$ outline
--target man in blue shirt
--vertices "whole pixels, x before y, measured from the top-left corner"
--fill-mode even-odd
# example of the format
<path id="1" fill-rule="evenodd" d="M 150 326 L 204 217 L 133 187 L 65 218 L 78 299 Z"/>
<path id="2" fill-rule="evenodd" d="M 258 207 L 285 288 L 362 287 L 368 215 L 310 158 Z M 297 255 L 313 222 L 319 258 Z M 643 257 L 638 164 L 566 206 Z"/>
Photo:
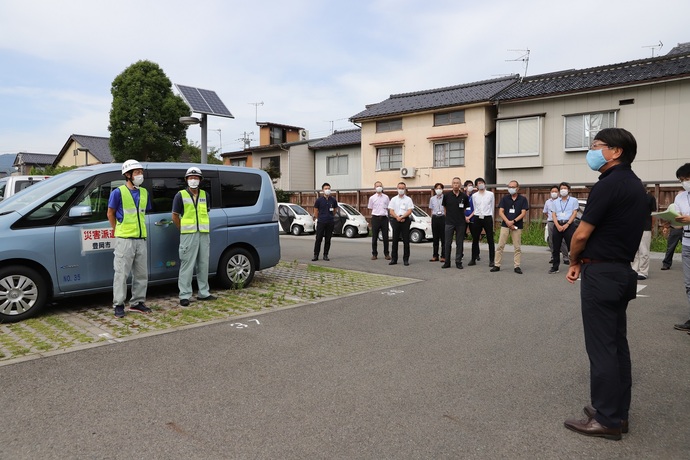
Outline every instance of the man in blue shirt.
<path id="1" fill-rule="evenodd" d="M 570 195 L 570 185 L 565 182 L 559 183 L 559 197 L 551 203 L 551 211 L 553 224 L 554 226 L 552 236 L 553 240 L 552 251 L 552 267 L 548 273 L 553 274 L 559 272 L 561 246 L 564 240 L 569 251 L 572 236 L 576 228 L 574 222 L 579 208 L 579 204 L 578 200 Z"/>
<path id="2" fill-rule="evenodd" d="M 325 238 L 323 255 L 323 261 L 330 261 L 328 256 L 330 248 L 331 240 L 334 227 L 334 217 L 338 206 L 335 198 L 331 196 L 331 186 L 327 183 L 323 183 L 322 188 L 323 196 L 316 199 L 314 206 L 314 212 L 317 222 L 316 239 L 314 249 L 314 256 L 311 261 L 317 261 L 320 253 L 322 240 Z"/>

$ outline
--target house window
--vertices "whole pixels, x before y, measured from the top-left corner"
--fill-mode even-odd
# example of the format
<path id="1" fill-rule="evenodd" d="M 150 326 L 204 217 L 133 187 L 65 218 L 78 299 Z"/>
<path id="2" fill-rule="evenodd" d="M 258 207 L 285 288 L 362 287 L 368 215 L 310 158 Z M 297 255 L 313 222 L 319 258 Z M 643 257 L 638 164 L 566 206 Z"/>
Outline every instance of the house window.
<path id="1" fill-rule="evenodd" d="M 233 166 L 246 167 L 246 162 L 247 162 L 246 158 L 241 158 L 243 159 L 234 159 L 230 160 L 230 165 Z"/>
<path id="2" fill-rule="evenodd" d="M 383 147 L 377 149 L 376 164 L 376 171 L 387 170 L 396 170 L 402 167 L 402 146 L 397 146 L 395 147 Z"/>
<path id="3" fill-rule="evenodd" d="M 388 132 L 393 131 L 402 130 L 402 118 L 397 119 L 380 121 L 376 121 L 376 132 Z"/>
<path id="4" fill-rule="evenodd" d="M 457 111 L 434 114 L 434 126 L 438 126 L 454 124 L 465 123 L 465 110 L 459 110 Z"/>
<path id="5" fill-rule="evenodd" d="M 286 134 L 287 134 L 285 129 L 278 127 L 270 127 L 270 144 L 274 144 L 285 143 L 287 138 Z"/>
<path id="6" fill-rule="evenodd" d="M 344 175 L 348 174 L 348 155 L 340 155 L 338 156 L 333 156 L 327 157 L 327 175 Z"/>
<path id="7" fill-rule="evenodd" d="M 606 112 L 586 114 L 572 115 L 564 117 L 565 130 L 565 150 L 588 150 L 596 135 L 601 130 L 607 128 L 611 128 L 616 126 L 616 111 Z"/>
<path id="8" fill-rule="evenodd" d="M 261 158 L 261 169 L 267 171 L 271 170 L 276 172 L 280 172 L 280 156 L 275 156 L 273 157 L 267 157 Z"/>
<path id="9" fill-rule="evenodd" d="M 497 157 L 536 156 L 540 155 L 541 141 L 541 117 L 530 117 L 524 118 L 497 121 Z"/>
<path id="10" fill-rule="evenodd" d="M 458 166 L 464 166 L 465 154 L 465 140 L 458 141 L 439 143 L 434 143 L 434 167 L 436 168 Z"/>

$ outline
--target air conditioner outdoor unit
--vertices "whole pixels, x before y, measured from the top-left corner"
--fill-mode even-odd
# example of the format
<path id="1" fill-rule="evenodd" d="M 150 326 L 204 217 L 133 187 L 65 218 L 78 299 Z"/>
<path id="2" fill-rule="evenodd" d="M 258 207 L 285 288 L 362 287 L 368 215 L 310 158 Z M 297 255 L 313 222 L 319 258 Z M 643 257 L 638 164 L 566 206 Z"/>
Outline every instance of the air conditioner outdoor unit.
<path id="1" fill-rule="evenodd" d="M 416 174 L 416 169 L 413 167 L 401 167 L 400 170 L 400 176 L 403 178 L 414 178 Z"/>
<path id="2" fill-rule="evenodd" d="M 309 138 L 309 134 L 308 130 L 304 129 L 299 130 L 300 140 L 308 140 Z"/>

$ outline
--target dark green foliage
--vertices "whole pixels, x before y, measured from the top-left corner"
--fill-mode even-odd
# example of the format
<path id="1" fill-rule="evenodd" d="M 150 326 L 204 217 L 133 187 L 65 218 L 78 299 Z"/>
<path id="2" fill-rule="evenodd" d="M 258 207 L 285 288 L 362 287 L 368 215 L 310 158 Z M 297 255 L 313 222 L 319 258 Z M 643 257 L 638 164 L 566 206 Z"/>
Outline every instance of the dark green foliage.
<path id="1" fill-rule="evenodd" d="M 284 203 L 289 203 L 290 201 L 290 196 L 294 193 L 286 191 L 285 191 L 279 188 L 275 188 L 276 198 L 279 203 L 286 202 Z"/>
<path id="2" fill-rule="evenodd" d="M 122 162 L 128 159 L 136 159 L 140 161 L 156 161 L 177 160 L 182 152 L 186 137 L 186 126 L 179 122 L 180 117 L 190 115 L 190 110 L 181 97 L 174 95 L 171 82 L 160 67 L 155 63 L 143 60 L 130 66 L 114 79 L 111 90 L 113 98 L 109 125 L 111 154 L 116 162 Z"/>

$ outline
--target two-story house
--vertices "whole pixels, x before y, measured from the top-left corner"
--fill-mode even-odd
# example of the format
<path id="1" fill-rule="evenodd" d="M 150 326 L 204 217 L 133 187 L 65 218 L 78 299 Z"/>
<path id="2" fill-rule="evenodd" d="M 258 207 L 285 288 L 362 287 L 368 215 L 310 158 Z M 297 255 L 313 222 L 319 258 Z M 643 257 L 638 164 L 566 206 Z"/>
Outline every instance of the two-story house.
<path id="1" fill-rule="evenodd" d="M 423 91 L 393 95 L 380 103 L 368 105 L 365 110 L 351 117 L 350 121 L 361 124 L 362 174 L 361 187 L 370 187 L 377 179 L 390 187 L 403 179 L 409 187 L 429 186 L 437 182 L 449 184 L 455 175 L 464 180 L 482 176 L 491 184 L 495 178 L 495 127 L 496 109 L 490 98 L 515 83 L 519 77 L 515 76 L 506 77 Z"/>
<path id="2" fill-rule="evenodd" d="M 612 127 L 625 128 L 637 138 L 638 152 L 633 165 L 635 171 L 645 183 L 675 180 L 675 170 L 690 158 L 690 42 L 677 46 L 663 56 L 578 70 L 570 70 L 526 77 L 493 97 L 497 115 L 497 132 L 496 155 L 497 183 L 504 184 L 514 179 L 521 183 L 552 184 L 565 180 L 571 182 L 594 182 L 597 176 L 586 166 L 585 155 L 596 133 L 603 128 Z"/>
<path id="3" fill-rule="evenodd" d="M 68 139 L 53 161 L 52 165 L 69 167 L 113 163 L 113 158 L 110 151 L 109 138 L 105 137 L 72 134 Z"/>
<path id="4" fill-rule="evenodd" d="M 361 129 L 349 129 L 336 131 L 310 147 L 314 152 L 315 160 L 315 182 L 316 188 L 320 188 L 321 184 L 326 182 L 330 184 L 333 190 L 355 190 L 361 187 Z"/>

